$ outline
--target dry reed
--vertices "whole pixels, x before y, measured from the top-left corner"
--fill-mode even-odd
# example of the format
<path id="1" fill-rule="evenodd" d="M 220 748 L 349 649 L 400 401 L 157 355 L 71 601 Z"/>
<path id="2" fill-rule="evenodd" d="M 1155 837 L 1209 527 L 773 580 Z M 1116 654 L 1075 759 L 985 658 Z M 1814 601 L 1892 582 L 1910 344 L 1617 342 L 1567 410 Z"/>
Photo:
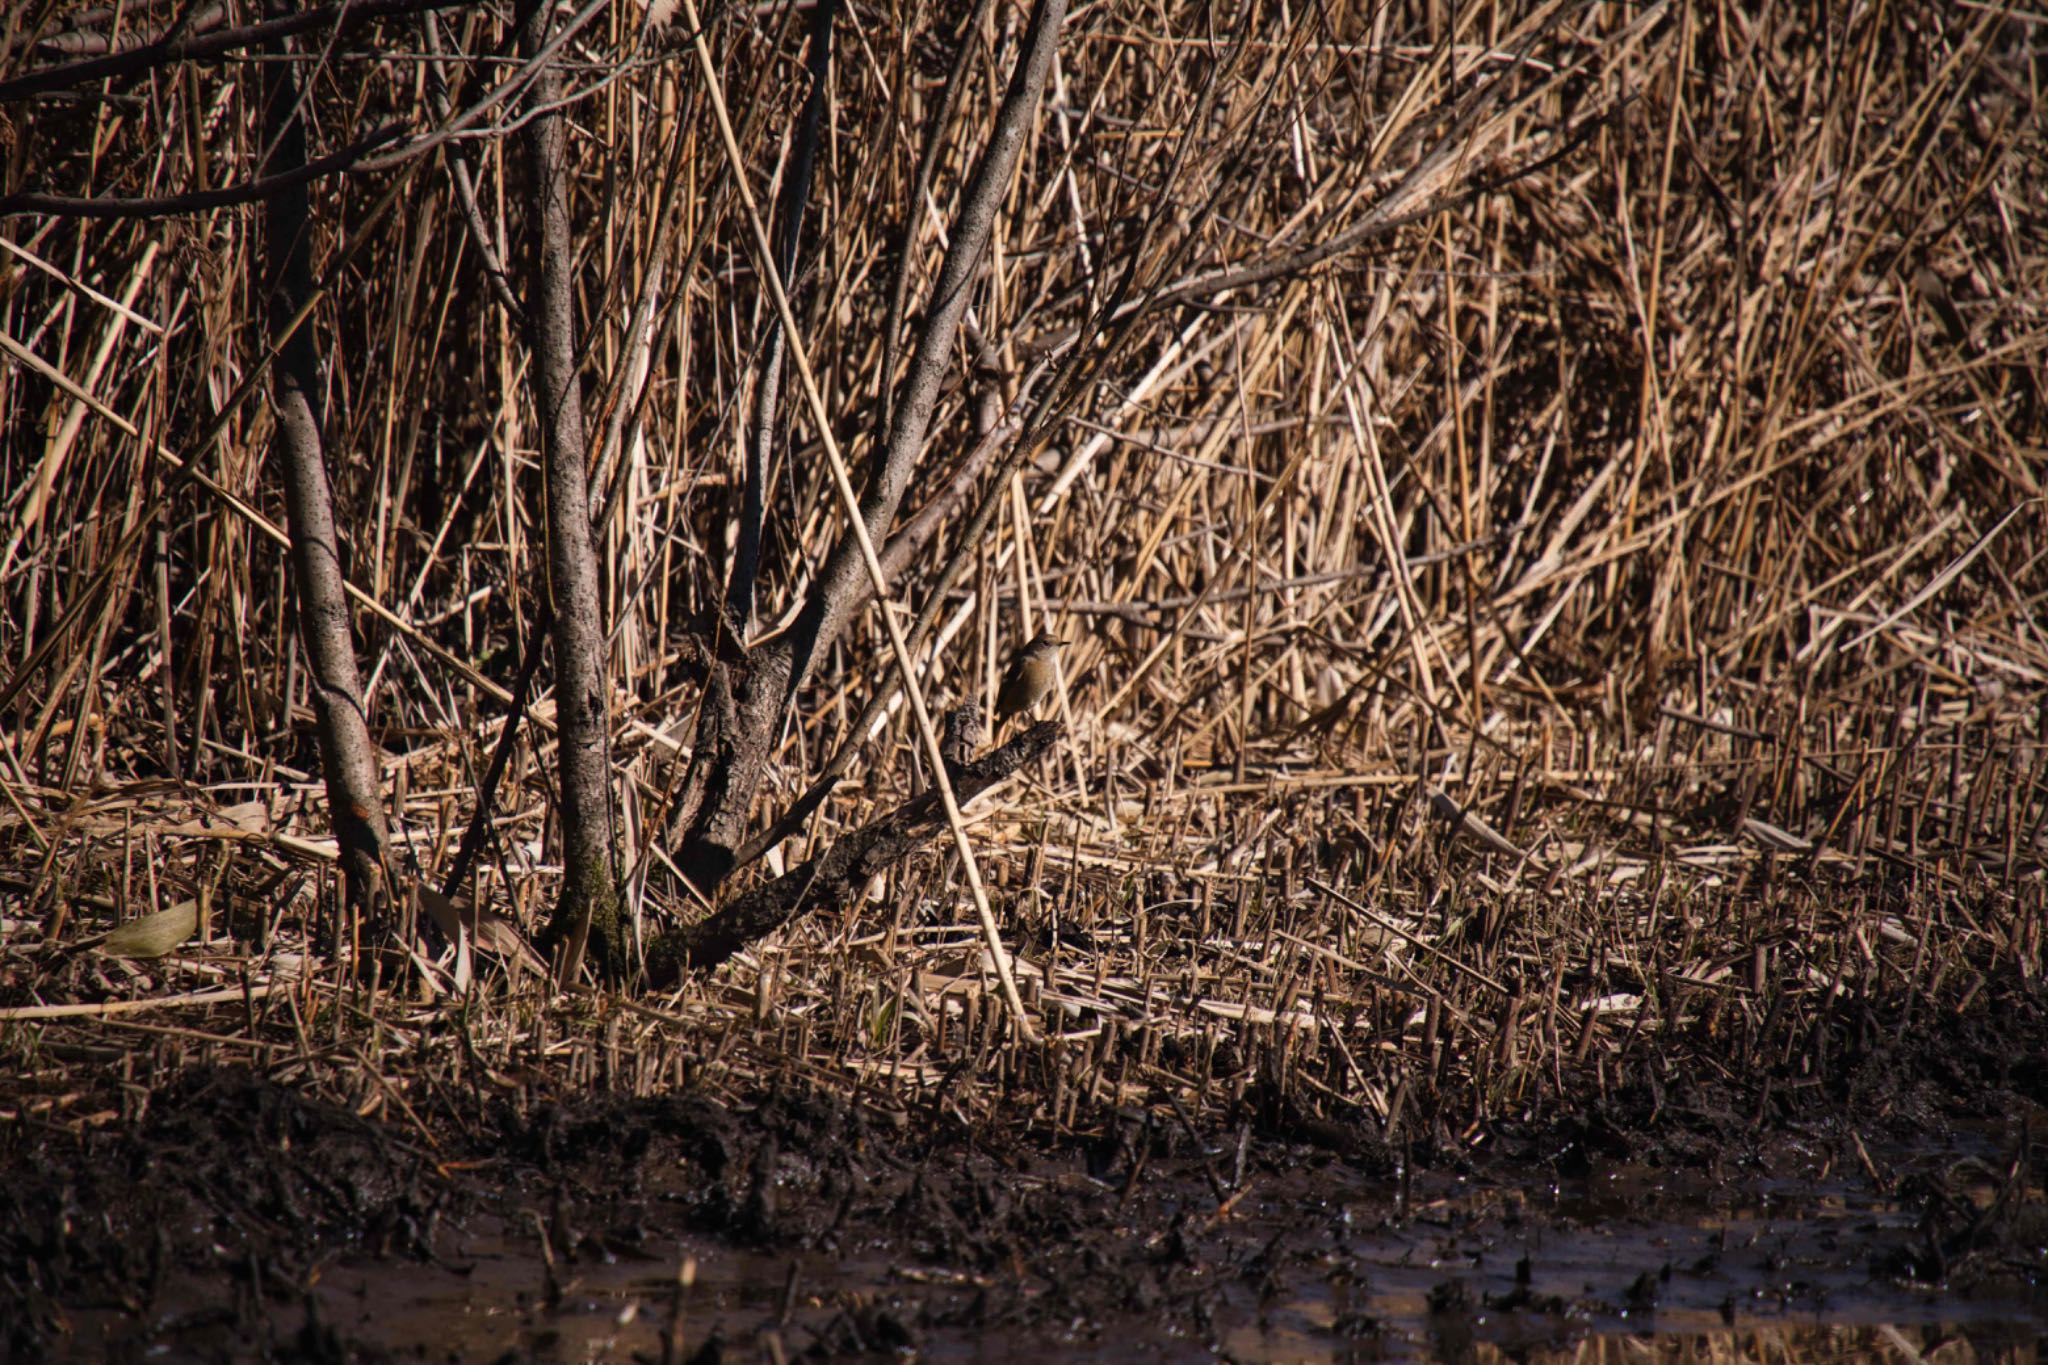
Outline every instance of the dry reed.
<path id="1" fill-rule="evenodd" d="M 456 993 L 446 965 L 357 958 L 339 922 L 262 403 L 250 205 L 108 222 L 17 212 L 0 226 L 0 541 L 0 1033 L 12 1120 L 77 1126 L 132 1115 L 163 1068 L 230 1059 L 325 1087 L 421 1133 L 450 1091 L 816 1084 L 904 1110 L 1073 1132 L 1135 1113 L 1264 1116 L 1468 1143 L 1498 1120 L 1564 1114 L 1622 1089 L 1676 1106 L 1763 1077 L 1758 1116 L 1914 1029 L 2040 1021 L 2048 809 L 2048 643 L 2042 637 L 2048 268 L 2041 20 L 2018 11 L 1920 2 L 1873 9 L 1415 3 L 1363 7 L 1092 6 L 1071 19 L 1048 102 L 1008 203 L 918 489 L 937 491 L 990 402 L 1033 414 L 1035 376 L 1130 271 L 1129 299 L 1083 393 L 1020 475 L 924 650 L 928 695 L 987 698 L 1002 653 L 1044 616 L 1066 635 L 1057 761 L 968 811 L 1045 1042 L 1020 1044 L 997 1009 L 950 851 L 938 849 L 672 994 L 558 992 L 515 963 Z M 333 475 L 364 670 L 398 843 L 435 882 L 466 823 L 541 578 L 525 342 L 478 257 L 519 252 L 521 175 L 498 138 L 315 186 Z M 656 838 L 696 699 L 685 638 L 718 602 L 767 304 L 687 53 L 614 5 L 572 47 L 585 360 L 630 894 L 640 935 L 700 914 Z M 797 316 L 856 475 L 875 447 L 899 352 L 885 336 L 891 270 L 914 223 L 913 315 L 1006 72 L 1019 15 L 1001 4 L 972 36 L 926 209 L 911 196 L 954 40 L 892 7 L 848 11 Z M 157 197 L 243 179 L 260 155 L 247 55 L 0 112 L 8 193 Z M 475 900 L 530 928 L 557 875 L 546 693 L 501 792 Z M 768 5 L 711 21 L 726 86 L 765 202 L 800 95 L 800 23 Z M 306 73 L 329 148 L 428 100 L 413 20 L 356 30 Z M 890 673 L 873 613 L 820 671 L 766 788 L 765 822 L 800 792 Z M 837 532 L 814 432 L 799 409 L 777 466 L 760 601 L 771 628 Z M 920 782 L 898 705 L 849 783 L 786 853 L 801 858 Z M 93 936 L 188 900 L 200 929 L 172 956 L 136 961 L 89 950 Z M 60 61 L 69 8 L 49 5 L 0 30 L 0 84 Z M 459 51 L 483 51 L 493 17 L 451 15 Z M 147 0 L 121 22 L 169 21 L 179 6 Z M 460 69 L 465 98 L 497 77 L 480 61 Z"/>

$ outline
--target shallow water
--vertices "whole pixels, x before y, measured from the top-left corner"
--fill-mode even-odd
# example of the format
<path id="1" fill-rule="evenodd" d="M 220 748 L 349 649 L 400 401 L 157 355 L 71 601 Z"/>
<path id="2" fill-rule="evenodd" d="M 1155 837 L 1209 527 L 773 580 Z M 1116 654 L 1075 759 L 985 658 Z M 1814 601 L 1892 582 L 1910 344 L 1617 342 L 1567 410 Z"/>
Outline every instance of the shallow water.
<path id="1" fill-rule="evenodd" d="M 574 1256 L 542 1252 L 543 1215 L 479 1220 L 444 1239 L 441 1266 L 345 1258 L 319 1276 L 317 1314 L 343 1337 L 421 1358 L 665 1359 L 684 1359 L 715 1334 L 741 1360 L 876 1351 L 939 1359 L 1242 1360 L 1493 1358 L 1895 1359 L 1938 1350 L 1942 1360 L 2031 1359 L 2048 1331 L 2048 1248 L 1978 1289 L 1917 1286 L 1879 1272 L 1880 1258 L 1920 1237 L 1921 1212 L 1859 1180 L 1709 1182 L 1629 1168 L 1566 1184 L 1517 1189 L 1443 1182 L 1413 1191 L 1406 1210 L 1340 1165 L 1257 1178 L 1223 1221 L 1207 1188 L 1156 1187 L 1131 1226 L 1182 1226 L 1201 1247 L 1208 1284 L 1196 1323 L 1176 1322 L 1135 1302 L 1127 1313 L 1062 1322 L 970 1323 L 975 1296 L 1000 1285 L 1029 1300 L 1056 1287 L 1036 1284 L 1029 1263 L 986 1276 L 869 1256 L 747 1251 L 687 1236 L 620 1247 L 586 1234 Z M 1125 1251 L 1136 1262 L 1160 1250 L 1137 1235 Z M 279 1310 L 280 1332 L 298 1327 L 296 1313 Z M 1956 1154 L 1928 1154 L 1936 1168 Z"/>
<path id="2" fill-rule="evenodd" d="M 716 1341 L 730 1360 L 888 1356 L 943 1360 L 1698 1359 L 1702 1360 L 2035 1359 L 2048 1326 L 2048 1204 L 2024 1117 L 1873 1152 L 1847 1127 L 1703 1141 L 1681 1134 L 1652 1149 L 1665 1164 L 1602 1164 L 1580 1151 L 1474 1160 L 1486 1177 L 1368 1175 L 1386 1153 L 1342 1160 L 1321 1149 L 1236 1141 L 1140 1142 L 1047 1154 L 1024 1146 L 924 1141 L 826 1109 L 756 1113 L 744 1125 L 702 1102 L 595 1108 L 502 1144 L 505 1152 L 432 1170 L 371 1127 L 317 1114 L 289 1095 L 254 1085 L 196 1111 L 237 1116 L 278 1106 L 290 1144 L 222 1133 L 215 1123 L 135 1148 L 189 1185 L 134 1184 L 133 1152 L 116 1144 L 91 1161 L 35 1167 L 42 1225 L 13 1228 L 15 1244 L 49 1249 L 16 1269 L 28 1281 L 67 1285 L 63 1298 L 31 1296 L 37 1357 L 147 1359 L 684 1360 Z M 143 1210 L 176 1211 L 175 1227 Z"/>

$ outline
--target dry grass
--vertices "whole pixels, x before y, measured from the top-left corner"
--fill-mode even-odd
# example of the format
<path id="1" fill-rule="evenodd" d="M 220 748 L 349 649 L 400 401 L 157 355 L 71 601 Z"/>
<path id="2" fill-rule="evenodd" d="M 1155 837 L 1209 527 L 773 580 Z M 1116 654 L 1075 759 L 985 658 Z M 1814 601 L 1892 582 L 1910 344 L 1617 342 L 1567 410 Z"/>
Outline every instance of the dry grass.
<path id="1" fill-rule="evenodd" d="M 18 215 L 0 225 L 1 372 L 0 1028 L 16 1120 L 91 1124 L 142 1104 L 161 1067 L 235 1059 L 331 1088 L 409 1125 L 467 1088 L 823 1085 L 893 1107 L 1070 1131 L 1138 1110 L 1189 1122 L 1243 1110 L 1456 1142 L 1626 1088 L 1696 1105 L 1715 1078 L 1834 1088 L 1875 1042 L 1932 1022 L 2000 1017 L 2039 1033 L 2048 809 L 2047 573 L 2048 186 L 2038 17 L 1930 2 L 1809 16 L 1700 6 L 1262 7 L 1212 28 L 1199 7 L 1095 6 L 1078 15 L 974 308 L 982 371 L 945 399 L 927 478 L 936 490 L 991 388 L 1030 415 L 1034 373 L 1129 268 L 1134 300 L 1360 230 L 1360 248 L 1140 313 L 1024 474 L 925 648 L 932 695 L 985 695 L 1027 608 L 1067 633 L 1059 761 L 970 811 L 1048 1042 L 1012 1042 L 944 850 L 669 997 L 550 991 L 529 973 L 456 997 L 443 968 L 355 959 L 334 913 L 327 837 L 258 398 L 252 208 L 112 224 Z M 541 569 L 525 345 L 486 282 L 443 161 L 323 185 L 330 444 L 361 648 L 397 826 L 430 881 L 452 854 L 490 748 Z M 764 310 L 725 166 L 680 49 L 632 50 L 637 12 L 618 6 L 578 41 L 585 317 L 630 890 L 641 933 L 697 912 L 653 847 L 694 702 L 682 636 L 717 599 Z M 950 39 L 863 6 L 846 17 L 802 313 L 850 458 L 872 451 L 892 367 L 880 334 L 924 132 L 951 57 Z M 252 68 L 231 61 L 85 103 L 6 106 L 7 190 L 145 196 L 234 181 L 256 156 Z M 757 187 L 769 183 L 799 93 L 797 25 L 766 11 L 715 25 Z M 546 731 L 516 753 L 477 897 L 529 927 L 553 894 Z M 391 26 L 339 43 L 315 85 L 330 146 L 418 102 L 414 30 Z M 813 434 L 800 414 L 776 478 L 762 616 L 774 622 L 835 532 Z M 778 809 L 843 741 L 887 653 L 873 617 L 823 670 L 769 787 Z M 972 54 L 932 196 L 948 212 L 1007 67 L 1014 12 L 1002 5 Z M 817 846 L 915 783 L 901 710 L 800 846 Z M 173 957 L 133 962 L 85 949 L 119 922 L 190 899 L 202 927 Z M 462 145 L 491 234 L 518 251 L 520 171 L 491 139 Z M 7 39 L 0 79 L 55 59 Z M 912 308 L 940 250 L 925 214 Z"/>

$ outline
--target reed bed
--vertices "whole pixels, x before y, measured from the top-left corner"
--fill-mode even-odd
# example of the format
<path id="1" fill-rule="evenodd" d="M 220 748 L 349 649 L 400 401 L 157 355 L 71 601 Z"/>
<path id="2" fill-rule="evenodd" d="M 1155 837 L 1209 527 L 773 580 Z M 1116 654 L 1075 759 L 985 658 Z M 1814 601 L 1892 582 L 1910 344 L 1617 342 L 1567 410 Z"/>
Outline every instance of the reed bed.
<path id="1" fill-rule="evenodd" d="M 1005 1017 L 952 852 L 939 847 L 672 992 L 563 983 L 512 951 L 458 991 L 450 965 L 368 953 L 339 909 L 268 446 L 251 205 L 104 221 L 17 211 L 0 222 L 0 487 L 0 1040 L 14 1125 L 84 1127 L 134 1115 L 169 1069 L 242 1062 L 433 1135 L 478 1096 L 822 1087 L 890 1112 L 1070 1134 L 1122 1124 L 1270 1123 L 1342 1143 L 1482 1144 L 1499 1123 L 1629 1110 L 1732 1125 L 1783 1118 L 1814 1097 L 1907 1105 L 1881 1059 L 1946 1039 L 1975 1085 L 2038 1069 L 2048 846 L 2048 512 L 2048 201 L 2040 17 L 1995 5 L 1784 8 L 1417 3 L 1087 7 L 1072 16 L 910 502 L 934 498 L 981 430 L 1045 413 L 1044 373 L 1098 320 L 1077 400 L 1043 429 L 920 652 L 929 697 L 987 701 L 1004 652 L 1045 618 L 1064 634 L 1057 756 L 967 812 L 1042 1042 Z M 519 258 L 523 172 L 500 138 L 482 135 L 316 185 L 331 470 L 387 802 L 413 877 L 438 882 L 474 805 L 544 575 L 527 349 L 482 257 Z M 661 836 L 694 706 L 690 640 L 718 603 L 768 315 L 733 186 L 680 32 L 616 4 L 570 47 L 586 355 L 627 889 L 640 939 L 705 912 L 666 866 Z M 847 9 L 797 302 L 808 352 L 855 470 L 873 450 L 946 220 L 1002 89 L 1021 14 L 949 15 L 896 3 Z M 256 157 L 252 55 L 5 112 L 6 191 L 147 198 L 244 180 Z M 857 737 L 858 712 L 892 677 L 872 610 L 807 690 L 764 791 L 764 824 L 844 742 L 867 743 L 854 777 L 770 865 L 793 862 L 923 785 L 901 704 Z M 547 673 L 497 802 L 473 901 L 531 932 L 557 881 Z M 801 19 L 766 5 L 706 17 L 758 200 L 770 200 L 801 92 Z M 357 29 L 307 65 L 319 124 L 336 147 L 387 121 L 426 128 L 439 96 L 411 19 Z M 775 462 L 759 629 L 776 629 L 838 530 L 815 433 L 799 407 Z M 57 3 L 0 31 L 0 84 L 59 60 L 97 20 Z M 189 902 L 193 932 L 163 957 L 114 956 L 102 935 Z M 500 16 L 466 7 L 441 19 L 460 51 L 484 50 Z M 952 544 L 891 586 L 914 607 Z M 170 23 L 177 7 L 145 0 L 122 23 Z M 908 303 L 889 285 L 909 241 Z"/>

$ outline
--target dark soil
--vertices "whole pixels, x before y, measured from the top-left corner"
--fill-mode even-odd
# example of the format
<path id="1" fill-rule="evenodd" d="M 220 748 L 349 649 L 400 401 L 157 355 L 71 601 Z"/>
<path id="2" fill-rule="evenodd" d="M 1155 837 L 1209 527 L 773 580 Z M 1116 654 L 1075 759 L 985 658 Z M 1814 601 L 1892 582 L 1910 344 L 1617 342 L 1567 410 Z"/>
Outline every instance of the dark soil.
<path id="1" fill-rule="evenodd" d="M 1486 1127 L 1461 1148 L 1415 1142 L 1397 1150 L 1362 1132 L 1288 1124 L 1283 1104 L 1250 1105 L 1238 1127 L 1199 1134 L 1172 1118 L 1129 1116 L 1087 1137 L 1050 1140 L 965 1126 L 942 1110 L 896 1114 L 815 1095 L 770 1092 L 740 1106 L 696 1096 L 531 1095 L 468 1105 L 454 1099 L 425 1131 L 370 1121 L 240 1069 L 197 1070 L 153 1097 L 139 1123 L 80 1132 L 12 1128 L 0 1194 L 0 1321 L 10 1358 L 297 1359 L 697 1358 L 987 1353 L 989 1344 L 1075 1358 L 1464 1355 L 1489 1343 L 1520 1353 L 1606 1330 L 1705 1331 L 1758 1322 L 1954 1325 L 1983 1349 L 2048 1330 L 2048 1207 L 2031 1132 L 2044 1108 L 2043 1041 L 1968 1020 L 1867 1049 L 1833 1086 L 1640 1084 L 1550 1124 Z"/>

